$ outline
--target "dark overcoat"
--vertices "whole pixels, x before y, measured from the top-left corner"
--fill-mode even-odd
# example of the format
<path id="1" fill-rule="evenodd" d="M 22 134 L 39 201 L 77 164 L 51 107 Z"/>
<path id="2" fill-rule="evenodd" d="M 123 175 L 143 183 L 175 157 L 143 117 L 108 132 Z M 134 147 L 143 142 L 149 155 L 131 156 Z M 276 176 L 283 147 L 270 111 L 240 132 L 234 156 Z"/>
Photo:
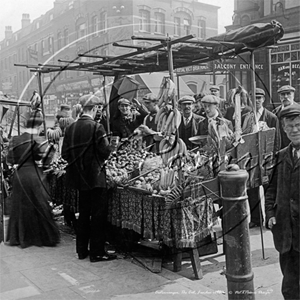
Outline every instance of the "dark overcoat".
<path id="1" fill-rule="evenodd" d="M 273 174 L 270 183 L 266 189 L 265 197 L 266 226 L 268 229 L 268 222 L 271 217 L 276 217 L 276 225 L 273 226 L 272 230 L 275 247 L 278 252 L 282 254 L 288 252 L 293 246 L 293 249 L 299 252 L 300 249 L 299 244 L 299 208 L 300 194 L 299 190 L 300 180 L 299 173 L 300 175 L 300 158 L 294 163 L 292 156 L 292 146 L 290 145 L 278 152 Z"/>
<path id="2" fill-rule="evenodd" d="M 188 150 L 194 149 L 196 145 L 189 141 L 189 138 L 196 136 L 199 124 L 199 123 L 205 118 L 201 116 L 194 113 L 192 113 L 192 117 L 190 121 L 186 126 L 184 123 L 184 119 L 185 118 L 181 117 L 181 123 L 179 127 L 179 137 L 184 141 L 186 145 Z"/>
<path id="3" fill-rule="evenodd" d="M 86 115 L 83 115 L 75 122 L 66 128 L 66 130 L 62 148 L 62 156 L 68 163 L 66 170 L 66 180 L 69 185 L 75 189 L 82 191 L 83 190 L 90 190 L 99 187 L 106 187 L 106 182 L 104 162 L 108 157 L 110 153 L 109 143 L 103 125 L 96 122 L 90 117 Z"/>
<path id="4" fill-rule="evenodd" d="M 290 141 L 287 136 L 284 130 L 281 121 L 279 125 L 281 140 L 281 149 L 282 149 L 288 146 L 290 142 Z M 276 115 L 279 120 L 280 113 L 282 109 L 282 105 L 281 105 L 277 107 L 271 112 Z"/>

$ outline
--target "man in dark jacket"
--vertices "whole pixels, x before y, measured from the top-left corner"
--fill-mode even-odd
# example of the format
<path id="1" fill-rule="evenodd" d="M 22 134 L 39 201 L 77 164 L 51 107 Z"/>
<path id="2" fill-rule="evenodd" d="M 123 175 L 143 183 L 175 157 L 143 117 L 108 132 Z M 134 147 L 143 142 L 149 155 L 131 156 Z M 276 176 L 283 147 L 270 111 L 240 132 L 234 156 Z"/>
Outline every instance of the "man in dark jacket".
<path id="1" fill-rule="evenodd" d="M 76 233 L 76 248 L 79 259 L 83 259 L 90 255 L 90 261 L 92 262 L 112 260 L 117 256 L 110 255 L 105 252 L 105 234 L 107 230 L 107 212 L 106 179 L 104 162 L 108 157 L 111 151 L 114 150 L 116 145 L 109 145 L 103 125 L 97 123 L 94 119 L 97 112 L 100 101 L 98 97 L 91 95 L 85 95 L 80 98 L 80 102 L 83 111 L 81 117 L 75 122 L 66 128 L 62 149 L 62 157 L 68 162 L 68 166 L 66 170 L 66 180 L 69 185 L 79 191 L 79 210 L 78 229 Z"/>
<path id="2" fill-rule="evenodd" d="M 281 270 L 283 275 L 282 288 L 282 293 L 285 299 L 300 299 L 299 286 L 299 265 L 300 245 L 299 241 L 300 235 L 299 226 L 300 175 L 300 105 L 295 103 L 282 109 L 280 116 L 283 127 L 291 143 L 279 152 L 274 168 L 275 168 L 269 185 L 266 191 L 265 200 L 266 222 L 266 227 L 272 230 L 275 247 L 279 254 L 279 259 Z"/>
<path id="3" fill-rule="evenodd" d="M 188 150 L 195 148 L 195 144 L 194 146 L 189 140 L 190 137 L 196 136 L 199 122 L 205 118 L 192 112 L 193 105 L 195 101 L 194 97 L 190 96 L 187 95 L 182 97 L 178 100 L 178 104 L 182 117 L 181 123 L 179 127 L 179 137 L 184 141 L 186 145 Z"/>
<path id="4" fill-rule="evenodd" d="M 294 98 L 295 88 L 289 85 L 286 85 L 281 87 L 277 90 L 281 103 L 281 105 L 277 107 L 273 110 L 273 113 L 279 118 L 281 112 L 283 108 L 293 104 L 294 102 Z M 285 148 L 290 142 L 290 141 L 287 136 L 287 135 L 282 126 L 280 126 L 281 142 L 281 149 Z"/>
<path id="5" fill-rule="evenodd" d="M 263 104 L 265 100 L 265 91 L 260 88 L 256 88 L 255 94 L 256 108 L 256 117 L 260 125 L 263 121 L 270 128 L 276 128 L 275 134 L 274 147 L 274 154 L 280 150 L 281 141 L 280 128 L 279 130 L 280 123 L 279 125 L 279 120 L 276 115 L 275 115 L 263 107 Z M 260 215 L 259 204 L 261 200 L 260 193 L 260 187 L 256 187 L 254 188 L 248 189 L 247 193 L 248 195 L 249 202 L 251 213 L 251 221 L 249 225 L 250 228 L 260 225 Z"/>

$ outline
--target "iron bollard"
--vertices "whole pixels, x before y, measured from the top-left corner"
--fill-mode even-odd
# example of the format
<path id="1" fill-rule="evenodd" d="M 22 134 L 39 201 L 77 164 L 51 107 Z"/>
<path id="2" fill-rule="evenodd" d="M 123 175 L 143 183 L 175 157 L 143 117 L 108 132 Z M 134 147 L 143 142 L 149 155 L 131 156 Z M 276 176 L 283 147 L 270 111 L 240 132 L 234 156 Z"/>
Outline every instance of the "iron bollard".
<path id="1" fill-rule="evenodd" d="M 254 275 L 252 271 L 249 233 L 249 229 L 247 217 L 247 200 L 246 185 L 248 177 L 248 174 L 246 170 L 240 170 L 237 165 L 229 165 L 225 171 L 220 171 L 219 174 L 220 190 L 223 206 L 223 227 L 224 245 L 226 265 L 226 273 L 228 293 L 228 299 L 236 299 L 240 300 L 244 299 L 251 300 L 255 299 L 253 279 Z"/>

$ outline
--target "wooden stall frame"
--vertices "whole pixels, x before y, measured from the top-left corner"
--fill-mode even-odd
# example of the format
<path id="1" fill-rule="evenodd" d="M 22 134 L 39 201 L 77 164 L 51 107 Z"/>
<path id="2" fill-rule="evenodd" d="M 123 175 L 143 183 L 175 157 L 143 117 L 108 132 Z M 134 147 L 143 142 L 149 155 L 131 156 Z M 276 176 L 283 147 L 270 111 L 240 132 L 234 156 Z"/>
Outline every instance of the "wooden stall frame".
<path id="1" fill-rule="evenodd" d="M 88 50 L 86 53 L 79 54 L 78 56 L 100 58 L 95 62 L 86 63 L 78 62 L 75 59 L 71 61 L 67 61 L 68 65 L 49 65 L 45 64 L 36 66 L 24 65 L 17 65 L 29 68 L 33 71 L 39 73 L 39 79 L 42 73 L 59 72 L 67 70 L 72 71 L 86 71 L 105 76 L 118 76 L 150 72 L 169 71 L 171 81 L 174 77 L 173 71 L 174 67 L 178 68 L 191 65 L 220 59 L 233 58 L 240 53 L 251 52 L 252 90 L 255 91 L 255 74 L 253 48 L 247 46 L 246 37 L 237 42 L 230 42 L 223 40 L 203 40 L 195 39 L 194 35 L 187 36 L 174 39 L 167 37 L 147 37 L 131 36 L 132 40 L 145 40 L 158 42 L 157 45 L 146 47 L 122 45 L 118 43 L 113 44 L 114 46 L 137 49 L 135 51 L 118 56 L 106 56 L 90 55 L 89 52 L 95 49 Z M 277 40 L 281 38 L 283 34 L 283 30 L 275 26 L 273 36 L 262 43 L 258 48 L 276 44 Z M 202 278 L 201 267 L 199 257 L 193 263 L 193 258 L 195 258 L 195 252 L 190 253 L 196 278 Z M 180 53 L 180 44 L 186 45 L 187 51 L 198 49 L 196 52 L 190 52 L 194 55 L 185 55 Z M 181 256 L 175 257 L 174 270 L 181 266 Z M 259 154 L 259 171 L 260 177 L 262 176 L 261 165 L 261 154 Z M 140 54 L 145 54 L 147 57 L 142 58 Z M 40 87 L 40 92 L 42 97 L 42 87 Z M 255 101 L 253 101 L 253 106 L 255 110 Z M 260 143 L 260 134 L 258 138 L 258 143 Z M 175 106 L 175 99 L 173 99 L 173 105 Z M 189 50 L 187 45 L 192 45 Z M 179 45 L 176 49 L 172 47 Z M 260 40 L 264 37 L 260 35 Z M 251 35 L 252 40 L 254 35 Z"/>

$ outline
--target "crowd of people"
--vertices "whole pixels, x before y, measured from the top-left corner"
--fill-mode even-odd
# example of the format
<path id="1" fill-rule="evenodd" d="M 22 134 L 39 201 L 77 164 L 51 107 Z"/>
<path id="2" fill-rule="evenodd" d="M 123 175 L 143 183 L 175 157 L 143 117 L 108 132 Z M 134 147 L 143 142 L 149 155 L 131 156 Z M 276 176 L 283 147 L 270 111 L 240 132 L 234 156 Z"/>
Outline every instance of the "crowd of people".
<path id="1" fill-rule="evenodd" d="M 39 111 L 33 110 L 27 122 L 25 133 L 10 140 L 7 161 L 11 165 L 17 164 L 12 183 L 11 210 L 7 238 L 10 245 L 19 245 L 24 248 L 31 245 L 44 246 L 55 246 L 59 241 L 59 231 L 53 219 L 49 205 L 48 183 L 40 165 L 46 164 L 56 155 L 61 155 L 68 163 L 66 170 L 66 184 L 79 192 L 79 216 L 76 227 L 76 249 L 79 260 L 89 256 L 91 262 L 105 261 L 115 259 L 115 255 L 108 254 L 105 250 L 107 210 L 108 204 L 104 162 L 117 147 L 116 139 L 109 139 L 108 130 L 111 136 L 117 136 L 121 139 L 128 139 L 133 135 L 136 128 L 143 125 L 157 133 L 155 117 L 159 109 L 157 96 L 150 92 L 140 100 L 118 99 L 117 111 L 112 114 L 109 124 L 105 114 L 103 100 L 93 95 L 82 96 L 74 107 L 64 105 L 57 114 L 54 127 L 47 132 L 48 144 L 38 135 L 44 118 Z M 196 147 L 189 139 L 196 136 L 208 136 L 216 124 L 221 124 L 224 128 L 224 136 L 230 143 L 239 129 L 241 135 L 254 132 L 264 128 L 275 128 L 274 154 L 277 158 L 270 184 L 263 187 L 265 197 L 266 227 L 273 231 L 275 246 L 280 254 L 280 265 L 284 277 L 282 289 L 285 300 L 299 294 L 299 215 L 300 119 L 300 105 L 294 101 L 295 89 L 288 85 L 278 88 L 278 93 L 281 105 L 271 111 L 264 107 L 266 93 L 262 88 L 258 88 L 251 94 L 241 87 L 229 91 L 225 100 L 220 97 L 219 87 L 214 85 L 207 94 L 202 93 L 193 96 L 187 95 L 177 100 L 178 108 L 181 113 L 181 122 L 178 132 L 179 136 L 186 144 L 188 151 Z M 247 190 L 251 214 L 250 228 L 260 225 L 263 217 L 261 206 L 261 187 L 255 187 Z M 154 134 L 143 137 L 144 145 L 157 153 L 159 141 Z M 236 94 L 240 97 L 241 122 L 236 125 Z"/>

